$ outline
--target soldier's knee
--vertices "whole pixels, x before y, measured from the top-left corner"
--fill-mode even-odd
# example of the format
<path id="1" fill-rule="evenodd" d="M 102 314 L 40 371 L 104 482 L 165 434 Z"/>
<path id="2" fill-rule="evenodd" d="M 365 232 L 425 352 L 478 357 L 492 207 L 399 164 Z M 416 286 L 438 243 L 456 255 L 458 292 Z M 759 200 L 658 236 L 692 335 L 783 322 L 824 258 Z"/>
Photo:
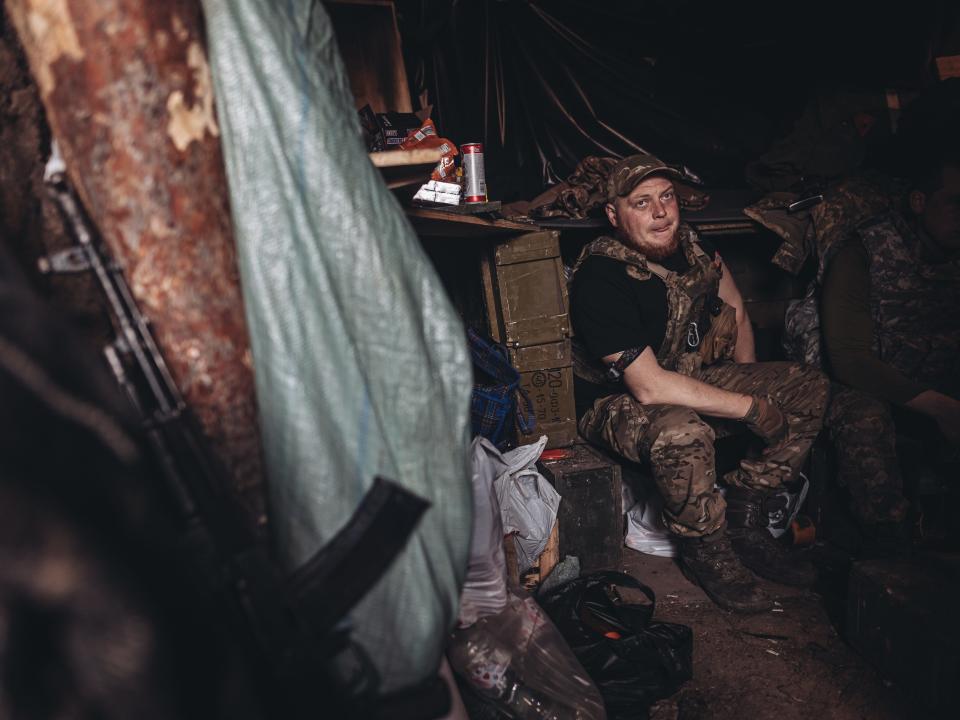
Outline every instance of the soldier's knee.
<path id="1" fill-rule="evenodd" d="M 880 399 L 853 388 L 837 387 L 832 394 L 827 424 L 834 435 L 842 434 L 848 436 L 854 433 L 866 433 L 873 436 L 883 433 L 894 433 L 893 424 L 889 406 Z"/>
<path id="2" fill-rule="evenodd" d="M 662 414 L 651 423 L 648 439 L 651 459 L 674 455 L 678 453 L 685 454 L 690 458 L 709 455 L 712 460 L 714 436 L 714 430 L 691 409 L 676 407 Z"/>
<path id="3" fill-rule="evenodd" d="M 809 414 L 822 417 L 825 413 L 830 394 L 830 380 L 822 371 L 807 365 L 796 365 L 793 369 L 794 383 L 798 391 L 797 400 Z"/>
<path id="4" fill-rule="evenodd" d="M 852 389 L 845 396 L 846 402 L 842 405 L 844 420 L 853 421 L 869 418 L 890 416 L 890 408 L 880 399 L 861 391 Z"/>

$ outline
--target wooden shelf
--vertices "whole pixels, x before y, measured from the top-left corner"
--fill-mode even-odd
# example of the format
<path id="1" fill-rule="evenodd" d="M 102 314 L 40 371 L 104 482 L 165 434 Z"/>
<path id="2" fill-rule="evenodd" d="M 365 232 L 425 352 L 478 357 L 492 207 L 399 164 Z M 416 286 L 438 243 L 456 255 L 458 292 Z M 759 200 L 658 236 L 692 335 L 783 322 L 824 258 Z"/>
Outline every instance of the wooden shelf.
<path id="1" fill-rule="evenodd" d="M 442 153 L 438 148 L 427 149 L 397 150 L 369 153 L 372 164 L 379 169 L 389 190 L 410 186 L 420 185 L 428 181 L 433 170 L 442 157 Z"/>
<path id="2" fill-rule="evenodd" d="M 480 237 L 497 237 L 525 232 L 537 232 L 540 228 L 536 225 L 504 220 L 491 220 L 469 215 L 455 214 L 441 210 L 411 207 L 406 207 L 405 212 L 419 235 L 426 237 L 469 238 Z"/>
<path id="3" fill-rule="evenodd" d="M 427 148 L 429 149 L 394 150 L 368 153 L 373 165 L 380 168 L 421 165 L 428 164 L 435 165 L 442 159 L 442 151 L 438 148 Z"/>

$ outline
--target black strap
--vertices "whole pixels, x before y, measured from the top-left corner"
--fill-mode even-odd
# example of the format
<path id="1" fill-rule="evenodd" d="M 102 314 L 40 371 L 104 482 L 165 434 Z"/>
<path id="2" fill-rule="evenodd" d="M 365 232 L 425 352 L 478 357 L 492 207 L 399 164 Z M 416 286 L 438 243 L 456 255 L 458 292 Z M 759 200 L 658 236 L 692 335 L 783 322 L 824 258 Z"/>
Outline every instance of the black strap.
<path id="1" fill-rule="evenodd" d="M 404 547 L 430 503 L 393 482 L 377 477 L 347 525 L 292 575 L 288 582 L 288 589 L 298 619 L 307 626 L 303 629 L 311 635 L 324 633 L 333 627 L 369 590 L 384 573 Z"/>
<path id="2" fill-rule="evenodd" d="M 613 382 L 618 382 L 622 379 L 626 368 L 642 353 L 646 346 L 643 347 L 633 348 L 623 351 L 617 360 L 607 366 L 606 377 Z"/>
<path id="3" fill-rule="evenodd" d="M 646 627 L 650 622 L 654 614 L 656 599 L 654 590 L 629 574 L 611 571 L 603 574 L 599 579 L 602 583 L 602 589 L 605 595 L 608 587 L 619 586 L 639 590 L 650 600 L 649 604 L 635 603 L 623 603 L 615 604 L 608 600 L 606 605 L 610 612 L 609 620 L 628 628 Z"/>
<path id="4" fill-rule="evenodd" d="M 578 614 L 582 617 L 586 612 L 610 626 L 631 629 L 644 628 L 648 626 L 654 614 L 656 598 L 652 589 L 629 574 L 615 571 L 607 571 L 592 574 L 574 582 L 583 582 L 584 588 L 579 603 Z M 613 603 L 606 591 L 614 585 L 639 590 L 650 600 L 649 604 L 633 603 Z"/>

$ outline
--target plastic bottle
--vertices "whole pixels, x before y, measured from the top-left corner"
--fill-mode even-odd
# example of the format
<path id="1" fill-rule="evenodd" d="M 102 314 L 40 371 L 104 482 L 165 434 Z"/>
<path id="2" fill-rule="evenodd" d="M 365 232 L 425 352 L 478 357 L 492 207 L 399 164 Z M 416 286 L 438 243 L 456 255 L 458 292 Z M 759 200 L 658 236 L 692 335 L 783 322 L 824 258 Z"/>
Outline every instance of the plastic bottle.
<path id="1" fill-rule="evenodd" d="M 506 683 L 499 701 L 504 710 L 514 718 L 521 720 L 576 720 L 577 716 L 576 712 L 547 696 L 524 684 L 517 678 Z"/>
<path id="2" fill-rule="evenodd" d="M 452 666 L 482 695 L 488 698 L 515 720 L 577 720 L 576 711 L 527 685 L 512 666 L 513 656 L 511 650 L 485 630 L 483 620 L 470 627 L 456 631 L 448 650 L 448 656 Z"/>

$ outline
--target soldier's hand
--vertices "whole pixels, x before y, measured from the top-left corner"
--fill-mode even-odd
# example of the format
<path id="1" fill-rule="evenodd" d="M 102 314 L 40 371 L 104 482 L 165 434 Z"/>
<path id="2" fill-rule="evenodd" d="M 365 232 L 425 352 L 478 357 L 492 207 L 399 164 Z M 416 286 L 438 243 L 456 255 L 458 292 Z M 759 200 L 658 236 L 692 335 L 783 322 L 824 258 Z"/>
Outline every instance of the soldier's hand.
<path id="1" fill-rule="evenodd" d="M 773 402 L 764 397 L 754 396 L 749 410 L 742 420 L 752 432 L 765 441 L 769 446 L 781 441 L 786 437 L 788 430 L 788 424 L 786 418 L 778 406 Z"/>

